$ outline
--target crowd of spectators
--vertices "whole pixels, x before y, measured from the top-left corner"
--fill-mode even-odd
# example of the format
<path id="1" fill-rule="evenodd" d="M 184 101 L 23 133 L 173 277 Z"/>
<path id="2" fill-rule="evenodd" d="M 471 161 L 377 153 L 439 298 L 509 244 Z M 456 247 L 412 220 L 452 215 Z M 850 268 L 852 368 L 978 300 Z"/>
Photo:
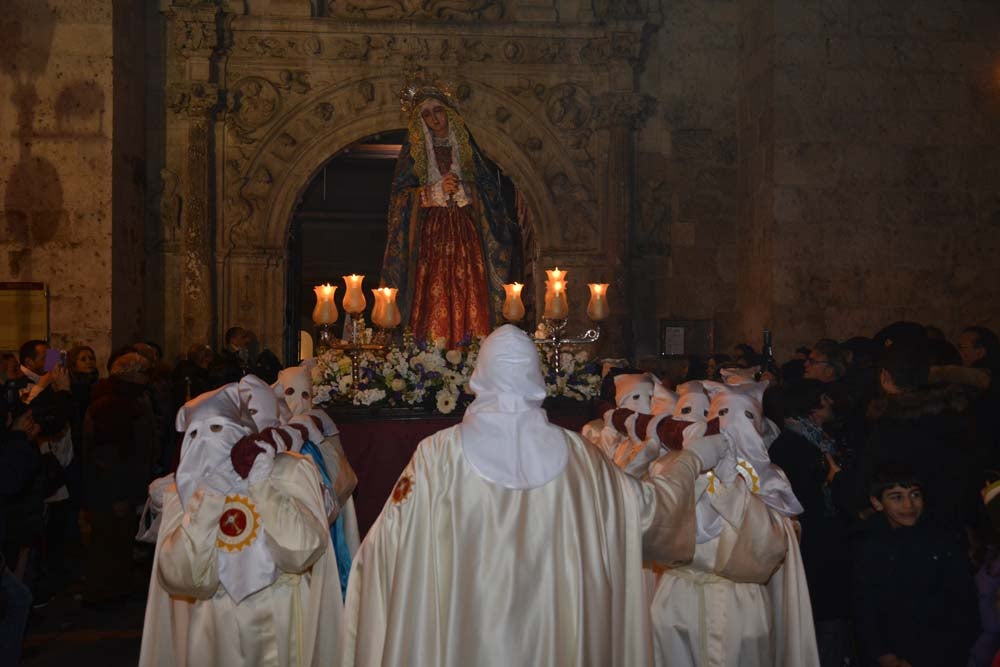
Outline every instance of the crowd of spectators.
<path id="1" fill-rule="evenodd" d="M 995 379 L 1000 371 L 1000 347 L 995 333 L 983 327 L 969 327 L 952 343 L 938 329 L 910 322 L 898 322 L 871 336 L 838 341 L 825 338 L 800 349 L 774 373 L 763 374 L 770 384 L 765 396 L 765 412 L 782 430 L 769 449 L 772 460 L 784 470 L 805 510 L 801 516 L 801 549 L 809 587 L 822 664 L 897 667 L 926 665 L 987 667 L 1000 664 L 1000 624 L 997 613 L 1000 590 L 1000 443 L 995 419 L 1000 413 L 1000 396 Z M 729 354 L 691 362 L 686 379 L 724 379 L 728 369 L 756 367 L 763 359 L 750 345 L 740 344 Z"/>
<path id="2" fill-rule="evenodd" d="M 134 541 L 149 482 L 173 469 L 177 455 L 174 419 L 178 408 L 190 398 L 251 373 L 273 383 L 281 366 L 267 349 L 257 353 L 254 333 L 236 326 L 226 333 L 224 349 L 217 352 L 206 345 L 195 345 L 172 367 L 164 361 L 159 345 L 146 340 L 114 350 L 103 365 L 88 344 L 58 351 L 42 340 L 27 340 L 18 351 L 0 355 L 0 534 L 0 655 L 17 665 L 24 630 L 32 609 L 44 608 L 53 595 L 65 593 L 78 597 L 84 606 L 100 610 L 114 607 L 126 598 L 145 595 L 151 546 Z"/>
<path id="3" fill-rule="evenodd" d="M 1000 623 L 997 611 L 1000 575 L 1000 481 L 1000 430 L 991 423 L 1000 412 L 1000 393 L 994 380 L 1000 370 L 1000 343 L 990 329 L 969 326 L 952 344 L 935 328 L 900 321 L 868 338 L 824 339 L 796 349 L 792 358 L 764 376 L 769 382 L 764 411 L 782 430 L 770 447 L 771 459 L 784 469 L 801 504 L 801 545 L 823 666 L 991 665 L 1000 648 Z M 253 333 L 235 326 L 226 333 L 224 350 L 196 344 L 171 367 L 155 344 L 147 341 L 116 349 L 102 365 L 91 347 L 82 344 L 62 353 L 40 340 L 26 341 L 19 351 L 0 356 L 3 394 L 0 404 L 0 592 L 0 655 L 17 655 L 31 607 L 42 607 L 53 594 L 74 590 L 85 605 L 102 608 L 146 591 L 145 554 L 134 540 L 149 481 L 173 469 L 178 454 L 173 426 L 176 410 L 192 397 L 252 373 L 272 383 L 281 365 L 270 351 L 257 352 Z M 727 354 L 690 360 L 687 379 L 722 379 L 727 369 L 752 367 L 763 361 L 751 345 L 741 344 Z"/>

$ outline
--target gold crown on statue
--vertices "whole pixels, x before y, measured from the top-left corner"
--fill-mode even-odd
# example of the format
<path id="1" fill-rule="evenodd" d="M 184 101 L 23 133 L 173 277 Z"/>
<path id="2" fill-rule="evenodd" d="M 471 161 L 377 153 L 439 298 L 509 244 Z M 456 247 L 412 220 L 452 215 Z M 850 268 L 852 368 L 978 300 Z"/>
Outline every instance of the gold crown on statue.
<path id="1" fill-rule="evenodd" d="M 454 86 L 448 82 L 433 77 L 422 71 L 417 71 L 410 75 L 400 93 L 400 103 L 402 111 L 408 114 L 421 103 L 429 98 L 439 99 L 457 111 L 458 107 L 456 93 Z"/>

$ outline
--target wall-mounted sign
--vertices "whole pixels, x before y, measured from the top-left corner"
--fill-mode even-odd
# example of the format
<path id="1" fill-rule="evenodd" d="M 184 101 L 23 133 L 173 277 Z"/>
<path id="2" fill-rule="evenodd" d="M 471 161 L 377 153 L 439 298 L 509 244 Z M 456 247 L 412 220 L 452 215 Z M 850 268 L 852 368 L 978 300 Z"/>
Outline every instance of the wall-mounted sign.
<path id="1" fill-rule="evenodd" d="M 32 339 L 47 340 L 49 333 L 48 310 L 48 294 L 44 283 L 22 282 L 0 282 L 0 350 L 18 350 L 22 343 Z"/>
<path id="2" fill-rule="evenodd" d="M 710 320 L 685 320 L 661 319 L 659 330 L 659 353 L 661 357 L 699 356 L 704 357 L 710 356 L 714 351 L 714 322 Z"/>

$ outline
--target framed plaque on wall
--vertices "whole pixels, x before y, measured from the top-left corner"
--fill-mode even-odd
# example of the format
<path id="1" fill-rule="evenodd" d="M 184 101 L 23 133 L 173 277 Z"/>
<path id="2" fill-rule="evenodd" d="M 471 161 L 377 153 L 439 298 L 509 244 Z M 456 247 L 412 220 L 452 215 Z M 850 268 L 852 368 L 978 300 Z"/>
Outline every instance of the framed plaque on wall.
<path id="1" fill-rule="evenodd" d="M 660 319 L 659 328 L 659 353 L 662 358 L 676 358 L 690 356 L 699 356 L 706 357 L 714 353 L 714 320 L 707 320 Z"/>
<path id="2" fill-rule="evenodd" d="M 32 339 L 48 340 L 48 294 L 44 283 L 24 282 L 0 282 L 0 313 L 4 313 L 4 317 L 0 317 L 0 350 L 18 350 L 21 344 Z"/>

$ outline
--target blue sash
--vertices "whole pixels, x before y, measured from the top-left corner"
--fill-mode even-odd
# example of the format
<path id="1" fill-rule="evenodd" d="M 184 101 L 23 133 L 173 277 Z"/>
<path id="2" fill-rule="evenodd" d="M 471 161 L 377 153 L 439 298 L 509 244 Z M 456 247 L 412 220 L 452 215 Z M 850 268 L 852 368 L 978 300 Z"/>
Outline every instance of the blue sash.
<path id="1" fill-rule="evenodd" d="M 342 597 L 346 598 L 347 585 L 352 563 L 352 559 L 345 535 L 343 514 L 340 514 L 330 529 L 331 538 L 337 563 L 342 593 Z M 310 441 L 306 441 L 302 447 L 301 452 L 312 457 L 322 475 L 323 481 L 332 491 L 333 485 L 329 477 L 323 456 L 316 445 Z"/>

